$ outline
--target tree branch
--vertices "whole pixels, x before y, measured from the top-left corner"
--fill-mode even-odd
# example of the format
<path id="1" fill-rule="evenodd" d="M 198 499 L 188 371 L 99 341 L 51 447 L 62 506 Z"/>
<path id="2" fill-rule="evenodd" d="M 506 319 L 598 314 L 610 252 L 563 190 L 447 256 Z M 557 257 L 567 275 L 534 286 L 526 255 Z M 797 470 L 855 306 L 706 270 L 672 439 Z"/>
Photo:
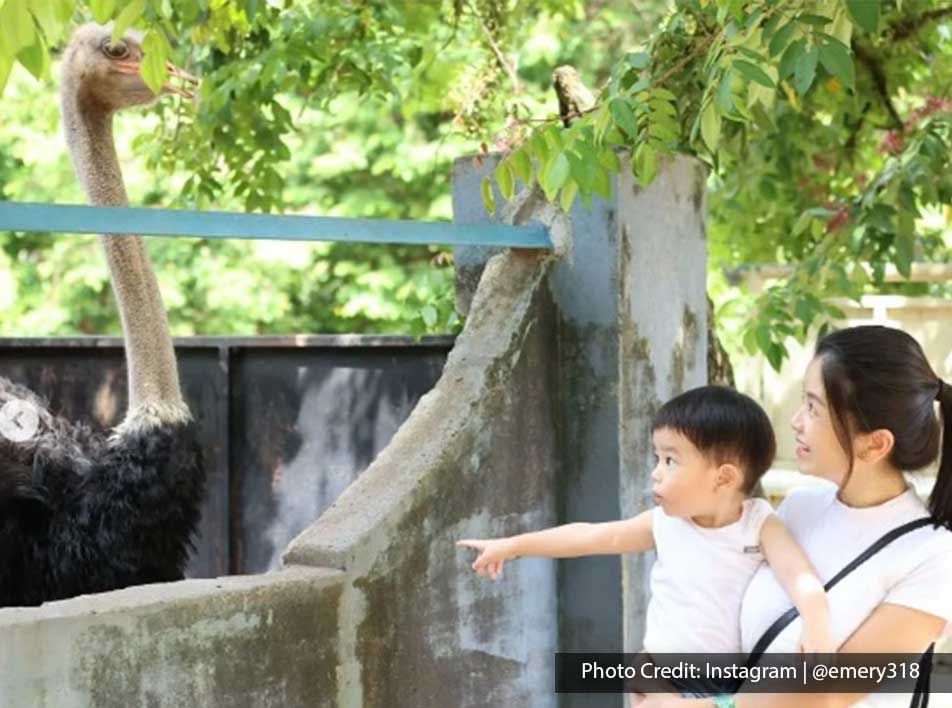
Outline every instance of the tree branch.
<path id="1" fill-rule="evenodd" d="M 472 4 L 468 3 L 471 10 L 477 18 L 492 51 L 501 68 L 507 73 L 511 82 L 515 93 L 522 93 L 523 89 L 513 62 L 509 61 L 495 40 L 491 31 L 480 14 L 477 9 L 473 8 Z"/>
<path id="2" fill-rule="evenodd" d="M 896 128 L 902 132 L 904 124 L 900 115 L 892 102 L 885 73 L 876 56 L 868 49 L 854 40 L 851 45 L 856 56 L 870 73 L 876 90 L 880 97 Z"/>
<path id="3" fill-rule="evenodd" d="M 916 17 L 911 17 L 899 19 L 891 25 L 889 30 L 886 34 L 890 39 L 898 41 L 909 38 L 925 25 L 933 21 L 952 14 L 952 6 L 947 6 L 926 12 Z"/>

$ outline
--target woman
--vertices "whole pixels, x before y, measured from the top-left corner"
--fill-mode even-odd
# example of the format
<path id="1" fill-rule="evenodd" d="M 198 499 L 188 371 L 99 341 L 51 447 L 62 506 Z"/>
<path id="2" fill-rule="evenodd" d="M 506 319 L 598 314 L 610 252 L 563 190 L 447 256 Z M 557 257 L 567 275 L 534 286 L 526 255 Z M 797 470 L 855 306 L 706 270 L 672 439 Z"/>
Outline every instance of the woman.
<path id="1" fill-rule="evenodd" d="M 840 652 L 920 654 L 942 635 L 952 616 L 952 390 L 934 373 L 918 343 L 905 332 L 880 326 L 861 326 L 833 332 L 820 341 L 804 378 L 802 403 L 793 419 L 798 465 L 802 472 L 832 482 L 793 490 L 777 510 L 825 582 L 889 530 L 930 514 L 935 521 L 903 535 L 854 570 L 829 592 L 832 631 Z M 865 708 L 907 708 L 912 694 L 787 694 L 745 693 L 743 689 L 732 698 L 686 698 L 661 694 L 648 695 L 639 708 L 709 707 L 764 708 L 799 708 L 803 706 L 861 706 Z M 789 608 L 789 601 L 768 565 L 756 572 L 745 593 L 741 615 L 742 647 L 748 653 L 770 625 Z M 936 482 L 926 507 L 907 483 L 902 472 L 925 468 L 939 458 L 940 465 Z M 798 618 L 777 635 L 766 649 L 771 652 L 795 652 L 801 624 Z M 935 401 L 940 404 L 940 418 L 935 417 Z"/>

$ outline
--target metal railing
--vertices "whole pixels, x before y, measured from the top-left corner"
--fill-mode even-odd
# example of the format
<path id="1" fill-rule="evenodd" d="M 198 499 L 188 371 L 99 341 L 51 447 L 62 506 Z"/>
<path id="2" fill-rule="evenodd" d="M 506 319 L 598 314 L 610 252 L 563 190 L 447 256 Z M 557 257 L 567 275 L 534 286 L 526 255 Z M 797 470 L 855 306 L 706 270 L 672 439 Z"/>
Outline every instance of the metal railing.
<path id="1" fill-rule="evenodd" d="M 514 226 L 499 224 L 462 224 L 445 222 L 346 218 L 315 216 L 256 214 L 225 212 L 24 203 L 0 201 L 0 231 L 72 233 L 122 235 L 257 239 L 301 241 L 325 241 L 458 246 L 468 245 L 508 247 L 549 250 L 553 247 L 546 228 L 540 225 Z"/>

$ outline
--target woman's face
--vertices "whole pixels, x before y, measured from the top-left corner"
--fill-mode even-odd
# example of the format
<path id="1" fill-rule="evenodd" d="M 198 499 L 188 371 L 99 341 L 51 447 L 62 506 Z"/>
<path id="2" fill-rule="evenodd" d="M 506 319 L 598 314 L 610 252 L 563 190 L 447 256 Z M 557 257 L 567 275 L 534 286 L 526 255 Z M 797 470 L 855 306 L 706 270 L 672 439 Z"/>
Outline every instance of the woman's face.
<path id="1" fill-rule="evenodd" d="M 828 479 L 840 485 L 846 477 L 849 467 L 849 459 L 842 447 L 835 433 L 821 374 L 822 359 L 816 356 L 808 366 L 804 378 L 801 404 L 791 422 L 796 438 L 796 456 L 799 468 L 803 473 Z"/>

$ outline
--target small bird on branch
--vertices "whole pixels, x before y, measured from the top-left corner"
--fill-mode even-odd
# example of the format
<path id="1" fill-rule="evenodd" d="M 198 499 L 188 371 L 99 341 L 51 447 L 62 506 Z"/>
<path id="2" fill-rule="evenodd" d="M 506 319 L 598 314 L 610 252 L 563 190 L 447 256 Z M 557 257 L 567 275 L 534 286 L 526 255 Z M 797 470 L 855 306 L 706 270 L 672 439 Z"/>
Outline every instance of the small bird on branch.
<path id="1" fill-rule="evenodd" d="M 553 86 L 558 98 L 560 116 L 565 127 L 569 127 L 573 119 L 577 118 L 593 108 L 596 102 L 594 95 L 582 82 L 580 75 L 574 67 L 568 65 L 564 65 L 555 69 L 553 76 Z"/>

